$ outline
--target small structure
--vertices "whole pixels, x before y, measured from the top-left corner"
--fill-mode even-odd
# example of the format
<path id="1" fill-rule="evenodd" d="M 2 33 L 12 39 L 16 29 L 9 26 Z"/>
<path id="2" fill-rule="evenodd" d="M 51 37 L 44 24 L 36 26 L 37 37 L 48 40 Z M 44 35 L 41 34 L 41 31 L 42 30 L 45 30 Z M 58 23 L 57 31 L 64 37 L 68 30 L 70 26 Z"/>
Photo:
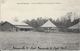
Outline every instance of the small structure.
<path id="1" fill-rule="evenodd" d="M 17 31 L 17 28 L 13 25 L 10 23 L 6 21 L 6 22 L 1 23 L 0 26 L 0 31 Z"/>
<path id="2" fill-rule="evenodd" d="M 41 26 L 43 28 L 49 32 L 51 31 L 55 32 L 58 31 L 57 26 L 54 24 L 53 24 L 49 19 L 46 23 Z"/>
<path id="3" fill-rule="evenodd" d="M 68 28 L 69 29 L 73 30 L 71 31 L 76 31 L 80 32 L 80 22 Z"/>

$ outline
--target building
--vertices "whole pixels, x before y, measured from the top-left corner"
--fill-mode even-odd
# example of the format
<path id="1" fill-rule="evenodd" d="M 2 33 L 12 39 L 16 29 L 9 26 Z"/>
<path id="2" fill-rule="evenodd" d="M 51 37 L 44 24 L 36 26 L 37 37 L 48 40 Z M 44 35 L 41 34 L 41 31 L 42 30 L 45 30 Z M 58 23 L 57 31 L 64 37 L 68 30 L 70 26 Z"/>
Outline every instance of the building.
<path id="1" fill-rule="evenodd" d="M 17 30 L 20 31 L 31 31 L 33 28 L 27 24 L 22 22 L 11 22 L 16 28 L 17 26 Z"/>
<path id="2" fill-rule="evenodd" d="M 79 31 L 80 33 L 80 22 L 68 28 L 69 29 L 73 31 Z"/>
<path id="3" fill-rule="evenodd" d="M 27 24 L 18 22 L 6 22 L 8 21 L 1 23 L 0 26 L 0 31 L 31 31 L 33 28 Z"/>
<path id="4" fill-rule="evenodd" d="M 13 25 L 10 23 L 6 21 L 6 22 L 1 23 L 0 26 L 0 31 L 17 31 L 17 28 Z"/>
<path id="5" fill-rule="evenodd" d="M 44 28 L 45 30 L 50 31 L 57 32 L 58 30 L 57 26 L 54 24 L 53 24 L 49 19 L 46 23 L 41 26 L 41 28 Z"/>

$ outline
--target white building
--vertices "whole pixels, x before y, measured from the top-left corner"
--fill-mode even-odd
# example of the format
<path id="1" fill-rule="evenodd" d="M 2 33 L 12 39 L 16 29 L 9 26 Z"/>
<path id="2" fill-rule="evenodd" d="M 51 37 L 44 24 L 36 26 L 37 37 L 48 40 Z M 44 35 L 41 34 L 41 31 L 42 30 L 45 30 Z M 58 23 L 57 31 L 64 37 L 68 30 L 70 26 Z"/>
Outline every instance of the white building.
<path id="1" fill-rule="evenodd" d="M 16 27 L 18 31 L 29 31 L 33 29 L 32 27 L 25 23 L 21 22 L 12 22 L 10 23 Z"/>
<path id="2" fill-rule="evenodd" d="M 52 31 L 58 31 L 58 29 L 56 25 L 54 24 L 49 20 L 48 21 L 40 27 L 44 28 L 45 30 Z"/>

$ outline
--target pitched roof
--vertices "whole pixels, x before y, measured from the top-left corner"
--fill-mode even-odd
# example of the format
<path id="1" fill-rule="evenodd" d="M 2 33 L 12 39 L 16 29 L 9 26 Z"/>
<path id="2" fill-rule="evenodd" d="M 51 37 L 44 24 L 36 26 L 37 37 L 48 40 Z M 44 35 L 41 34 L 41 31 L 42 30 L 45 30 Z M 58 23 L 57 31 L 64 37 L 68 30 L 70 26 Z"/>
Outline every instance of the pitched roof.
<path id="1" fill-rule="evenodd" d="M 21 22 L 11 22 L 12 24 L 19 28 L 32 28 L 32 27 L 25 23 Z"/>
<path id="2" fill-rule="evenodd" d="M 28 25 L 28 24 L 21 22 L 10 22 L 11 24 L 16 25 Z"/>
<path id="3" fill-rule="evenodd" d="M 3 25 L 6 23 L 7 23 L 13 26 L 10 22 L 6 21 L 0 24 Z"/>
<path id="4" fill-rule="evenodd" d="M 80 22 L 76 24 L 68 28 L 71 29 L 80 29 Z"/>
<path id="5" fill-rule="evenodd" d="M 46 23 L 41 26 L 42 27 L 56 27 L 56 25 L 54 25 L 49 19 Z"/>

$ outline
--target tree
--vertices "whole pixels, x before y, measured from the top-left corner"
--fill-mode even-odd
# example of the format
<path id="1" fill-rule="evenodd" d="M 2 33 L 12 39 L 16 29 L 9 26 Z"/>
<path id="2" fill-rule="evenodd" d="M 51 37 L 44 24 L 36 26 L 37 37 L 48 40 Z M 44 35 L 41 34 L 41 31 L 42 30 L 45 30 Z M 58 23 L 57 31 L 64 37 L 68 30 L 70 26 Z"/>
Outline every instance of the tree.
<path id="1" fill-rule="evenodd" d="M 24 22 L 35 28 L 38 28 L 39 27 L 47 21 L 47 19 L 43 19 L 41 16 L 40 18 L 29 20 L 25 20 Z"/>
<path id="2" fill-rule="evenodd" d="M 75 13 L 74 15 L 73 12 L 68 12 L 68 13 L 59 19 L 59 17 L 55 22 L 55 24 L 59 27 L 63 28 L 67 28 L 77 23 L 79 21 L 76 19 L 72 21 L 74 22 L 71 21 L 71 17 L 75 18 L 73 17 L 75 17 Z"/>
<path id="3" fill-rule="evenodd" d="M 44 24 L 47 20 L 49 20 L 53 22 L 57 27 L 65 29 L 63 28 L 67 28 L 77 23 L 78 21 L 79 20 L 74 20 L 72 23 L 71 18 L 72 16 L 74 19 L 75 16 L 76 15 L 71 12 L 68 12 L 68 13 L 59 19 L 59 18 L 55 20 L 51 19 L 53 18 L 46 19 L 42 19 L 44 18 L 40 17 L 36 19 L 29 20 L 25 20 L 24 22 L 35 28 L 37 28 Z"/>

